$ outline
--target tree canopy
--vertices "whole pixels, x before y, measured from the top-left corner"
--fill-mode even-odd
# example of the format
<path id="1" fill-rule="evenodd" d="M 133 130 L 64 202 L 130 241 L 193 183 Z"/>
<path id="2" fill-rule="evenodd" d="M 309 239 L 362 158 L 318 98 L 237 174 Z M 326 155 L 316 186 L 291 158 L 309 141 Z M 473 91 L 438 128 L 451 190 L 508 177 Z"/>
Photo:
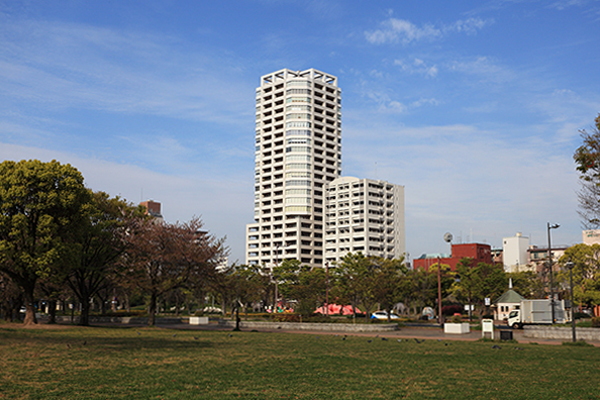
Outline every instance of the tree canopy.
<path id="1" fill-rule="evenodd" d="M 600 113 L 595 120 L 595 126 L 591 132 L 585 130 L 581 130 L 582 145 L 577 148 L 573 156 L 576 164 L 576 170 L 580 172 L 581 188 L 578 193 L 579 207 L 578 213 L 582 219 L 582 223 L 584 227 L 591 229 L 600 227 Z"/>
<path id="2" fill-rule="evenodd" d="M 34 291 L 39 278 L 47 276 L 65 260 L 73 260 L 74 254 L 70 244 L 83 221 L 82 210 L 90 199 L 90 191 L 84 187 L 83 177 L 78 170 L 68 164 L 63 165 L 56 161 L 46 163 L 36 160 L 15 162 L 5 161 L 0 164 L 0 229 L 0 270 L 12 279 L 21 289 L 25 298 L 26 313 L 25 324 L 36 323 L 34 304 Z"/>

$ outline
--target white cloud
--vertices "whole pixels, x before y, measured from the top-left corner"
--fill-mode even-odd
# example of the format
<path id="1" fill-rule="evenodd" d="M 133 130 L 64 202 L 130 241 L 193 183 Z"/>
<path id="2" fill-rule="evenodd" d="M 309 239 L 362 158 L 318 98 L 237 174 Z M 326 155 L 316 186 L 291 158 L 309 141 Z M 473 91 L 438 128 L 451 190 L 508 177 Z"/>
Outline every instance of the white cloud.
<path id="1" fill-rule="evenodd" d="M 404 45 L 423 40 L 432 40 L 441 38 L 446 34 L 455 32 L 462 33 L 473 34 L 487 25 L 494 22 L 491 20 L 483 20 L 479 18 L 470 18 L 466 20 L 459 20 L 449 25 L 444 25 L 437 27 L 431 24 L 425 24 L 420 27 L 406 20 L 393 18 L 389 18 L 381 23 L 381 28 L 373 31 L 366 31 L 365 34 L 367 41 L 373 44 L 400 43 Z"/>
<path id="2" fill-rule="evenodd" d="M 420 28 L 408 21 L 394 18 L 391 18 L 381 23 L 382 29 L 377 30 L 370 32 L 365 32 L 366 40 L 374 44 L 395 43 L 400 42 L 403 44 L 407 44 L 414 41 L 418 41 L 424 39 L 432 39 L 441 36 L 441 31 L 435 28 L 431 25 L 425 25 Z"/>
<path id="3" fill-rule="evenodd" d="M 495 21 L 491 20 L 483 20 L 479 18 L 470 18 L 466 20 L 459 20 L 454 23 L 443 28 L 444 32 L 463 32 L 467 34 L 474 34 L 478 31 L 482 29 L 487 25 L 491 24 Z"/>
<path id="4" fill-rule="evenodd" d="M 405 60 L 398 59 L 394 61 L 394 65 L 398 66 L 404 71 L 411 74 L 418 74 L 423 75 L 428 78 L 435 78 L 439 71 L 437 65 L 427 65 L 427 63 L 421 59 L 415 58 L 412 62 Z"/>
<path id="5" fill-rule="evenodd" d="M 69 108 L 86 108 L 113 112 L 151 114 L 186 119 L 235 123 L 234 115 L 246 117 L 250 108 L 246 107 L 251 101 L 242 96 L 244 86 L 249 91 L 254 90 L 236 77 L 239 63 L 222 57 L 198 52 L 180 52 L 170 37 L 113 30 L 89 26 L 36 21 L 20 21 L 16 23 L 4 19 L 0 25 L 0 39 L 4 44 L 0 53 L 0 94 L 5 97 L 56 109 Z"/>
<path id="6" fill-rule="evenodd" d="M 556 1 L 549 4 L 549 8 L 553 8 L 558 10 L 561 11 L 568 8 L 575 6 L 582 6 L 590 2 L 588 1 L 590 0 L 562 0 L 560 1 Z"/>
<path id="7" fill-rule="evenodd" d="M 476 57 L 454 61 L 447 63 L 447 69 L 451 71 L 472 75 L 477 75 L 483 80 L 496 83 L 504 83 L 518 79 L 517 75 L 509 69 L 502 66 L 496 62 L 493 58 L 485 56 L 478 56 Z"/>

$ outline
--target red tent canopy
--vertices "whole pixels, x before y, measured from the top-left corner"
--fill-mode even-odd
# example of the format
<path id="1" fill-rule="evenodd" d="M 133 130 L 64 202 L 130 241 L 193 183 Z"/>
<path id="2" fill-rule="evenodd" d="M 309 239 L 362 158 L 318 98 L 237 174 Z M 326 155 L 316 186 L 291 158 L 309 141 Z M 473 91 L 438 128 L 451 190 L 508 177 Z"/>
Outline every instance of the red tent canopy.
<path id="1" fill-rule="evenodd" d="M 315 313 L 326 315 L 326 314 L 333 315 L 337 314 L 348 315 L 352 315 L 353 313 L 351 305 L 342 306 L 335 304 L 329 304 L 327 307 L 323 306 L 316 309 Z M 359 309 L 356 309 L 356 315 L 361 313 Z"/>

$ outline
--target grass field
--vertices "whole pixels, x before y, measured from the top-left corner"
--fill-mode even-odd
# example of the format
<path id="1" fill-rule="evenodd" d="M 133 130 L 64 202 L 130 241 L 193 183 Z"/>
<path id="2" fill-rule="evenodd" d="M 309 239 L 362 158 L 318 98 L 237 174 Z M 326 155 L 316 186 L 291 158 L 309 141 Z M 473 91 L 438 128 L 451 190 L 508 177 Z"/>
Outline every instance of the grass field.
<path id="1" fill-rule="evenodd" d="M 278 333 L 190 331 L 143 328 L 58 327 L 51 329 L 24 329 L 0 324 L 0 399 L 234 399 L 429 399 L 600 399 L 600 348 L 576 346 L 556 346 L 512 343 L 415 341 L 348 336 L 344 341 L 342 336 Z"/>

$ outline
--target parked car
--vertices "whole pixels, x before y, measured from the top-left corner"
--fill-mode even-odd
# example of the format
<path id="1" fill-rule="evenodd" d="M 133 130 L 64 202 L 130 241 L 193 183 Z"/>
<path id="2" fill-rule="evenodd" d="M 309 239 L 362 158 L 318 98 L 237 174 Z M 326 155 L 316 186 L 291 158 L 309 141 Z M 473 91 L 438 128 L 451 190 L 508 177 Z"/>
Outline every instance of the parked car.
<path id="1" fill-rule="evenodd" d="M 371 315 L 371 319 L 383 320 L 387 321 L 388 319 L 388 313 L 385 311 L 376 311 Z M 400 317 L 393 313 L 389 316 L 391 320 L 396 320 L 400 319 Z"/>

